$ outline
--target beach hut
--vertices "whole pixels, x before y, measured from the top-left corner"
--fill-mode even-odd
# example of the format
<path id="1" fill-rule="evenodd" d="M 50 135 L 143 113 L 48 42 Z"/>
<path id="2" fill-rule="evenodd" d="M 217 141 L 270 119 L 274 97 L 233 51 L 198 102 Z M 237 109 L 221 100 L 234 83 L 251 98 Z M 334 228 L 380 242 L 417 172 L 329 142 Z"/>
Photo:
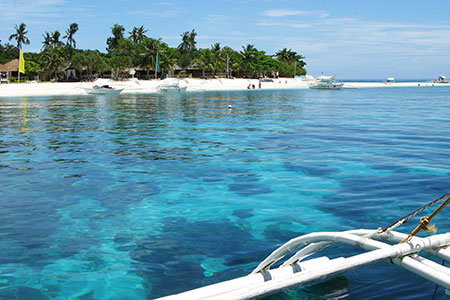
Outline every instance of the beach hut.
<path id="1" fill-rule="evenodd" d="M 14 59 L 4 64 L 0 64 L 0 83 L 9 83 L 9 79 L 12 75 L 12 72 L 18 72 L 19 59 Z"/>

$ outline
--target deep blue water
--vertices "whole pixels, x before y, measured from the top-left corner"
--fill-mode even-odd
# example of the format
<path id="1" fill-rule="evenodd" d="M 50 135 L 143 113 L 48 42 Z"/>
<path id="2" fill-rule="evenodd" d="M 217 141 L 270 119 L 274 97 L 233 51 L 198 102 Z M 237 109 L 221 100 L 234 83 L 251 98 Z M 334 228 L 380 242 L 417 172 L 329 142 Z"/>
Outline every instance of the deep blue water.
<path id="1" fill-rule="evenodd" d="M 248 274 L 274 249 L 291 238 L 308 232 L 384 227 L 418 207 L 450 191 L 450 87 L 415 87 L 411 88 L 380 88 L 334 91 L 301 90 L 189 93 L 171 96 L 145 95 L 122 95 L 116 98 L 97 96 L 0 98 L 0 299 L 151 299 Z M 388 263 L 382 263 L 342 275 L 324 282 L 274 296 L 270 299 L 319 299 L 346 294 L 346 299 L 419 299 L 432 297 L 435 285 Z M 448 208 L 434 219 L 440 233 L 450 229 Z M 338 247 L 325 253 L 331 257 L 356 252 L 352 247 Z M 418 224 L 417 217 L 400 230 L 406 233 Z M 435 299 L 445 297 L 440 287 Z"/>

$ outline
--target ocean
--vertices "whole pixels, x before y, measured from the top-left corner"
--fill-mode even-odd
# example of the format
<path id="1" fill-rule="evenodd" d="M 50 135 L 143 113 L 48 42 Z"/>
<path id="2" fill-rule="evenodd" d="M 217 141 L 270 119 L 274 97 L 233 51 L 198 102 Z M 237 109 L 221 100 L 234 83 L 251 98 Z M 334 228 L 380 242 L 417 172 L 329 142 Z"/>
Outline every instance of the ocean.
<path id="1" fill-rule="evenodd" d="M 167 95 L 73 96 L 0 98 L 0 299 L 152 299 L 249 274 L 272 251 L 293 237 L 312 232 L 384 227 L 410 212 L 450 191 L 450 87 L 385 87 L 335 91 L 309 90 L 202 92 Z M 431 299 L 435 291 L 435 285 L 390 263 L 383 262 L 303 287 L 268 297 L 267 299 Z M 323 255 L 334 257 L 356 254 L 361 250 L 348 246 L 334 246 L 324 251 Z M 449 207 L 433 220 L 441 234 L 450 230 Z M 408 233 L 418 224 L 420 216 L 431 213 L 431 208 L 397 230 Z M 444 289 L 438 288 L 434 299 L 444 299 Z"/>

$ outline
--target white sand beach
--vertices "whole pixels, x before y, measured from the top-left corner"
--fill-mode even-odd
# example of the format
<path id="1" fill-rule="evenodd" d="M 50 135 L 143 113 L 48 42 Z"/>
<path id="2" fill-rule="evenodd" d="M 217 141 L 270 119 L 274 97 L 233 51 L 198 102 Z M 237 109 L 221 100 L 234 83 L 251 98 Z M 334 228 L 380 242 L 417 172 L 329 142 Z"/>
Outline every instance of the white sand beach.
<path id="1" fill-rule="evenodd" d="M 92 88 L 93 85 L 106 85 L 119 89 L 123 89 L 121 94 L 132 94 L 157 93 L 162 80 L 143 80 L 131 79 L 127 81 L 115 81 L 104 79 L 98 79 L 97 81 L 91 82 L 59 83 L 36 83 L 4 84 L 0 84 L 0 97 L 29 96 L 76 95 L 84 95 L 88 94 L 87 89 Z M 260 89 L 307 89 L 312 81 L 296 78 L 286 78 L 272 79 L 265 81 L 260 81 L 256 79 L 195 79 L 188 78 L 179 80 L 181 86 L 186 86 L 186 92 L 206 91 L 248 90 L 248 88 L 257 90 Z M 396 82 L 392 83 L 382 82 L 345 82 L 344 88 L 365 88 L 388 87 L 415 87 L 438 86 L 450 86 L 450 84 L 446 84 L 429 82 Z"/>

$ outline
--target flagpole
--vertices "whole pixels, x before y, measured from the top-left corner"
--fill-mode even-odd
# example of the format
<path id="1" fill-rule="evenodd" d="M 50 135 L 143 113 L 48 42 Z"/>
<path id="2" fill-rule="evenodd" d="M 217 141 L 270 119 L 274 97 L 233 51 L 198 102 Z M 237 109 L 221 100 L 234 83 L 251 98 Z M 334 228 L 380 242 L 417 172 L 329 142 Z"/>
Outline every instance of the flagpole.
<path id="1" fill-rule="evenodd" d="M 21 48 L 19 46 L 19 58 L 18 73 L 18 83 L 20 83 L 20 74 L 21 58 L 21 54 L 20 56 L 21 52 Z"/>
<path id="2" fill-rule="evenodd" d="M 229 57 L 227 54 L 227 59 L 226 63 L 227 61 L 226 68 L 227 78 L 231 77 L 229 75 Z"/>
<path id="3" fill-rule="evenodd" d="M 155 79 L 157 79 L 158 64 L 158 60 L 159 52 L 157 52 L 157 54 L 155 58 Z"/>

